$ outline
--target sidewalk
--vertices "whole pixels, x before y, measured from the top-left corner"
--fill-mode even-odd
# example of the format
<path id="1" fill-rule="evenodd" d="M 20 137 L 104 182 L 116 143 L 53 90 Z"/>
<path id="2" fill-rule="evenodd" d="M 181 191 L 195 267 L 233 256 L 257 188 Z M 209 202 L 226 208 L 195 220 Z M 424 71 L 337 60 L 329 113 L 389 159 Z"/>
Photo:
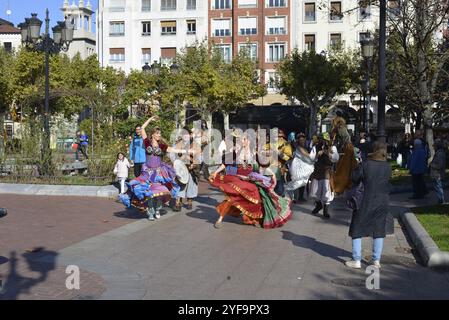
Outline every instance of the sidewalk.
<path id="1" fill-rule="evenodd" d="M 235 218 L 226 218 L 222 229 L 213 229 L 213 223 L 217 217 L 214 207 L 223 198 L 220 193 L 202 184 L 200 190 L 201 195 L 191 212 L 169 213 L 160 220 L 152 222 L 142 219 L 135 221 L 132 215 L 128 219 L 134 222 L 107 232 L 70 245 L 58 251 L 56 256 L 42 255 L 32 261 L 37 264 L 54 263 L 58 268 L 68 265 L 78 265 L 81 270 L 81 278 L 97 275 L 103 279 L 104 291 L 94 298 L 107 299 L 449 299 L 449 272 L 430 270 L 418 264 L 401 226 L 395 221 L 395 235 L 386 238 L 380 274 L 380 290 L 369 290 L 365 288 L 366 270 L 350 270 L 342 264 L 351 257 L 351 240 L 348 236 L 350 213 L 339 198 L 331 206 L 331 220 L 326 220 L 311 214 L 312 202 L 294 206 L 294 217 L 283 228 L 268 230 L 243 225 Z M 408 195 L 392 196 L 391 209 L 396 214 L 400 213 Z M 363 242 L 364 256 L 369 261 L 371 241 L 367 239 Z M 103 212 L 111 217 L 113 212 Z"/>
<path id="2" fill-rule="evenodd" d="M 117 188 L 111 185 L 103 186 L 93 186 L 71 185 L 51 185 L 29 184 L 0 183 L 0 194 L 34 195 L 57 196 L 70 196 L 93 197 L 116 198 L 119 192 Z"/>

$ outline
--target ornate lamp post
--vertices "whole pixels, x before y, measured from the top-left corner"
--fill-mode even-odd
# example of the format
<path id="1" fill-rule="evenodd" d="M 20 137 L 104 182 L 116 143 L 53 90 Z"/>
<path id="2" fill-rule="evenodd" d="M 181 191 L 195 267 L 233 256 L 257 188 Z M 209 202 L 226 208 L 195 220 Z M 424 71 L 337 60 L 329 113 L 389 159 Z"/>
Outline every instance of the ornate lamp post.
<path id="1" fill-rule="evenodd" d="M 42 155 L 44 158 L 42 171 L 45 175 L 51 173 L 51 161 L 50 138 L 50 133 L 49 120 L 50 116 L 49 97 L 49 58 L 50 54 L 56 54 L 62 51 L 66 52 L 73 39 L 73 35 L 74 29 L 67 20 L 62 22 L 57 22 L 57 25 L 53 29 L 53 40 L 50 36 L 49 31 L 49 12 L 47 8 L 46 12 L 45 27 L 45 33 L 40 36 L 40 30 L 42 25 L 42 21 L 38 19 L 36 13 L 32 13 L 30 18 L 26 18 L 24 22 L 18 25 L 21 30 L 22 43 L 35 50 L 45 53 L 45 89 L 44 120 L 44 131 L 45 135 L 43 145 L 43 150 Z"/>
<path id="2" fill-rule="evenodd" d="M 373 40 L 370 34 L 368 37 L 361 40 L 361 47 L 362 57 L 364 58 L 366 70 L 364 83 L 362 87 L 364 96 L 364 109 L 365 113 L 364 122 L 364 129 L 367 134 L 369 133 L 370 106 L 370 98 L 371 94 L 370 89 L 370 76 L 371 62 L 374 52 L 374 44 Z"/>

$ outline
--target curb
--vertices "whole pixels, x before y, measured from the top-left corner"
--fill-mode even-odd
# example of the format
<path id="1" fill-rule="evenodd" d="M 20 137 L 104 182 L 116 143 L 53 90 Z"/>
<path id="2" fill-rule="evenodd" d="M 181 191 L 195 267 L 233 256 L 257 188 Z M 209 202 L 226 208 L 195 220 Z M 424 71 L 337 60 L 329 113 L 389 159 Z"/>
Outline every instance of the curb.
<path id="1" fill-rule="evenodd" d="M 433 240 L 428 233 L 420 223 L 416 217 L 412 212 L 406 212 L 399 215 L 400 219 L 404 224 L 408 234 L 410 237 L 412 242 L 416 248 L 425 265 L 432 268 L 445 267 L 449 267 L 449 252 L 445 251 L 441 251 Z"/>
<path id="2" fill-rule="evenodd" d="M 67 185 L 50 185 L 28 184 L 20 184 L 0 183 L 0 194 L 34 195 L 51 196 L 71 196 L 92 197 L 115 198 L 117 197 L 119 193 L 117 189 L 113 185 L 103 186 L 89 186 Z"/>

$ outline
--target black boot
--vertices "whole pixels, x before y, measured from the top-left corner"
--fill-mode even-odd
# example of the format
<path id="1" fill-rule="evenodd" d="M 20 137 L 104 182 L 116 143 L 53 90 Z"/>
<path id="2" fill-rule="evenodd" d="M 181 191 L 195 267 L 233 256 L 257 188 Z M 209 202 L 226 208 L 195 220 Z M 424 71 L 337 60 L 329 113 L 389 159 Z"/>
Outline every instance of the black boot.
<path id="1" fill-rule="evenodd" d="M 312 214 L 317 214 L 323 207 L 322 203 L 320 201 L 316 201 L 315 203 L 315 207 L 312 212 Z"/>
<path id="2" fill-rule="evenodd" d="M 325 204 L 323 210 L 323 216 L 325 219 L 329 219 L 330 217 L 329 212 L 328 214 L 328 209 L 329 205 Z"/>

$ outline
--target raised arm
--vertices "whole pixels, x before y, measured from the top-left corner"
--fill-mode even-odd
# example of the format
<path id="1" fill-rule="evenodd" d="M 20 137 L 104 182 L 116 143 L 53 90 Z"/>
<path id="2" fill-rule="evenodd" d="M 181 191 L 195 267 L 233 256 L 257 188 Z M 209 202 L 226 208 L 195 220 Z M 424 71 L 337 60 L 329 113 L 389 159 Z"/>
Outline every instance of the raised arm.
<path id="1" fill-rule="evenodd" d="M 151 117 L 142 125 L 141 129 L 142 129 L 142 137 L 144 140 L 148 137 L 147 136 L 145 129 L 149 124 L 149 123 L 157 120 L 159 116 L 155 115 Z"/>

